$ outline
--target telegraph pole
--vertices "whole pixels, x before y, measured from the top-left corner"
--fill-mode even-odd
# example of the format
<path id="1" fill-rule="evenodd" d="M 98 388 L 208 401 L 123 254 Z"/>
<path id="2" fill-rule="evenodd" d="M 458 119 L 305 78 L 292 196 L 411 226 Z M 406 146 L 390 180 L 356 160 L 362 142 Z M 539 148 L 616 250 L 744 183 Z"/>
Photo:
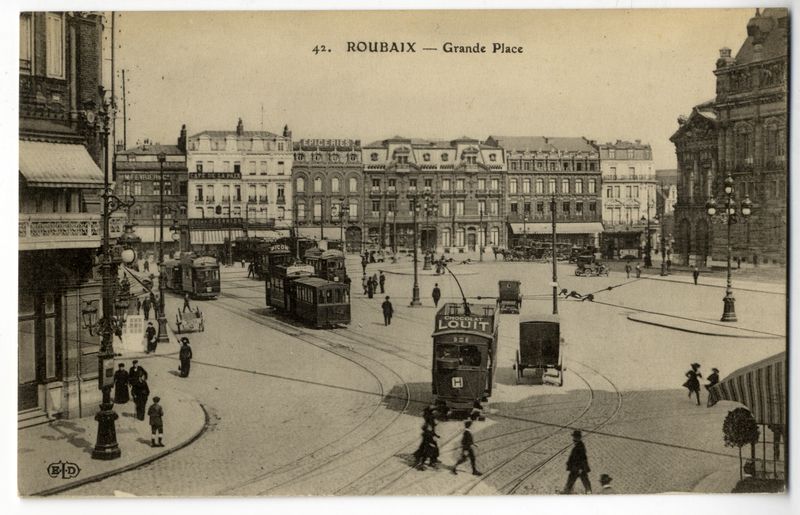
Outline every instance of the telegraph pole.
<path id="1" fill-rule="evenodd" d="M 557 270 L 556 247 L 557 236 L 556 229 L 556 204 L 555 195 L 553 195 L 551 199 L 551 214 L 552 236 L 552 279 L 553 315 L 558 314 L 558 307 Z"/>

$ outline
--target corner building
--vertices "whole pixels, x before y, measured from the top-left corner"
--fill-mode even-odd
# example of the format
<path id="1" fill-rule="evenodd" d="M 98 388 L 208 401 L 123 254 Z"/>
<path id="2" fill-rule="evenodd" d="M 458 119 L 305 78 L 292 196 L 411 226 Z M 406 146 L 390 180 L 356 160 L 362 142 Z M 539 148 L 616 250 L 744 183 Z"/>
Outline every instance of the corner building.
<path id="1" fill-rule="evenodd" d="M 449 253 L 478 252 L 480 246 L 499 246 L 505 243 L 503 226 L 505 217 L 504 197 L 506 168 L 502 149 L 468 137 L 448 141 L 415 139 L 396 136 L 389 139 L 374 142 L 364 146 L 362 150 L 364 177 L 364 229 L 367 243 L 398 249 L 413 249 L 413 219 L 415 201 L 418 208 L 418 243 L 422 250 Z"/>
<path id="2" fill-rule="evenodd" d="M 18 358 L 18 423 L 21 428 L 51 419 L 84 416 L 97 408 L 99 393 L 97 386 L 99 336 L 95 322 L 103 317 L 100 299 L 101 284 L 98 255 L 102 242 L 103 224 L 101 195 L 103 191 L 108 148 L 104 132 L 110 127 L 100 116 L 103 100 L 98 89 L 103 83 L 101 74 L 103 18 L 99 13 L 77 12 L 24 12 L 19 14 L 20 30 L 19 71 L 19 107 Z M 122 234 L 125 212 L 113 214 L 109 224 L 112 241 Z"/>
<path id="3" fill-rule="evenodd" d="M 504 152 L 508 170 L 507 175 L 506 218 L 508 233 L 508 248 L 537 241 L 550 243 L 552 238 L 550 203 L 554 196 L 556 201 L 557 242 L 582 246 L 599 246 L 599 237 L 602 232 L 600 187 L 601 179 L 599 153 L 593 142 L 581 137 L 524 137 L 490 136 L 487 140 L 487 144 Z"/>
<path id="4" fill-rule="evenodd" d="M 299 234 L 316 239 L 344 239 L 348 251 L 359 252 L 363 241 L 362 231 L 363 177 L 361 140 L 343 139 L 302 139 L 294 142 L 294 159 L 292 169 L 292 177 L 294 196 L 294 218 Z"/>
<path id="5" fill-rule="evenodd" d="M 786 265 L 788 164 L 787 160 L 789 15 L 786 9 L 770 8 L 757 11 L 747 25 L 747 37 L 734 58 L 728 48 L 721 49 L 714 73 L 717 79 L 715 99 L 695 107 L 690 116 L 679 118 L 679 130 L 670 138 L 676 146 L 679 175 L 678 202 L 675 207 L 676 245 L 683 263 L 707 264 L 709 259 L 720 263 L 727 258 L 727 230 L 724 224 L 712 224 L 705 214 L 705 202 L 713 196 L 719 208 L 724 202 L 723 182 L 729 173 L 734 181 L 734 192 L 737 205 L 748 195 L 753 204 L 751 217 L 732 226 L 731 237 L 732 258 L 743 263 Z"/>
<path id="6" fill-rule="evenodd" d="M 189 137 L 187 148 L 188 186 L 187 212 L 191 246 L 195 248 L 226 257 L 229 248 L 226 244 L 244 235 L 274 237 L 277 230 L 287 234 L 292 222 L 292 208 L 291 175 L 293 159 L 291 131 L 285 126 L 282 135 L 264 131 L 246 131 L 240 118 L 235 130 L 205 130 Z"/>

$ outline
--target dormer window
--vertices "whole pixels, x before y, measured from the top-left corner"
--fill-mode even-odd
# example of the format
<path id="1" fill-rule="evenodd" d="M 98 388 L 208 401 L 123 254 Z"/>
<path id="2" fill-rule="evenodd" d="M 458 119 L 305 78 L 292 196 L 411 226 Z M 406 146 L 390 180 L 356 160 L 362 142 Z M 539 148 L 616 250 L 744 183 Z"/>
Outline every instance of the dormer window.
<path id="1" fill-rule="evenodd" d="M 430 161 L 431 157 L 432 156 L 428 153 L 424 153 L 426 154 L 423 154 L 423 160 L 427 162 Z"/>
<path id="2" fill-rule="evenodd" d="M 408 164 L 408 155 L 398 155 L 397 158 L 397 163 L 400 164 Z"/>
<path id="3" fill-rule="evenodd" d="M 489 154 L 489 159 L 491 162 L 495 162 L 496 160 L 496 154 L 492 153 L 493 154 Z"/>
<path id="4" fill-rule="evenodd" d="M 378 153 L 372 153 L 370 156 L 371 161 L 378 161 Z"/>
<path id="5" fill-rule="evenodd" d="M 444 162 L 448 161 L 449 157 L 448 154 L 444 153 L 442 154 L 441 155 L 441 160 Z"/>

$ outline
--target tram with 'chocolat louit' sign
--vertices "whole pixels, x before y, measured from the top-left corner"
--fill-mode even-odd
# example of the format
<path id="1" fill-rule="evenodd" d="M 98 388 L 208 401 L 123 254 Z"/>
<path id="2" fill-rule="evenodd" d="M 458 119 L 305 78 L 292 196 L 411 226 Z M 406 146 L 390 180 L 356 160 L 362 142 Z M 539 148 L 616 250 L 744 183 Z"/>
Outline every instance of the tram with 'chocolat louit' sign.
<path id="1" fill-rule="evenodd" d="M 470 304 L 465 303 L 447 303 L 436 313 L 433 340 L 432 389 L 436 405 L 445 416 L 451 416 L 455 414 L 469 414 L 491 395 L 495 376 L 497 349 L 499 312 L 496 304 Z"/>

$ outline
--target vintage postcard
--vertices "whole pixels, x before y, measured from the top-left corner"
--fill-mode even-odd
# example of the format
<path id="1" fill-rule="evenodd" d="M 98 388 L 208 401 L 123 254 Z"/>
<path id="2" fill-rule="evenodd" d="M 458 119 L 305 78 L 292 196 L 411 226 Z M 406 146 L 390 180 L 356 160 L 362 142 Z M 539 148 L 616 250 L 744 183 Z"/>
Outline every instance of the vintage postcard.
<path id="1" fill-rule="evenodd" d="M 786 492 L 788 469 L 787 393 L 789 8 L 732 9 L 331 11 L 27 11 L 19 13 L 18 494 L 23 497 L 494 496 Z"/>

